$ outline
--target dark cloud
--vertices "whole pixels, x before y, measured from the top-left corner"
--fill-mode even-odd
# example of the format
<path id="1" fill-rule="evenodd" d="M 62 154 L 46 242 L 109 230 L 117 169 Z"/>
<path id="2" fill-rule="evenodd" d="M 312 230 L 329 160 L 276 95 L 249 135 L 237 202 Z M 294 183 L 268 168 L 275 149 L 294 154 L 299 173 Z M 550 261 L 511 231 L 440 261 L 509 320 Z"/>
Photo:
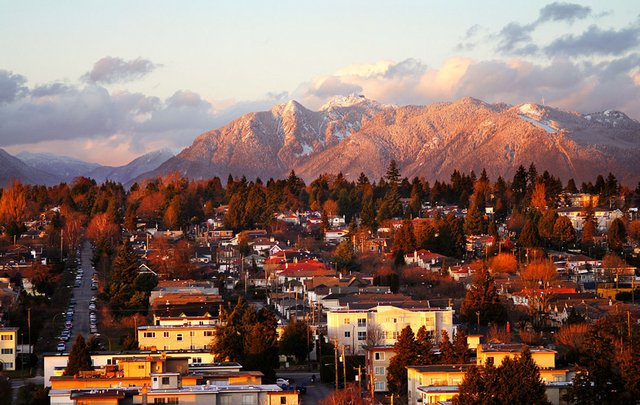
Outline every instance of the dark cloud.
<path id="1" fill-rule="evenodd" d="M 474 24 L 476 25 L 471 26 L 466 32 L 464 39 L 467 40 L 468 40 L 476 36 L 481 29 L 482 27 L 478 24 Z"/>
<path id="2" fill-rule="evenodd" d="M 313 87 L 306 90 L 304 97 L 313 96 L 322 99 L 338 95 L 342 95 L 345 96 L 354 93 L 362 93 L 362 87 L 356 84 L 344 83 L 342 81 L 339 77 L 331 76 L 324 80 L 317 88 Z"/>
<path id="3" fill-rule="evenodd" d="M 559 2 L 555 2 L 547 5 L 541 9 L 538 21 L 540 23 L 550 21 L 565 21 L 572 23 L 576 20 L 586 19 L 591 13 L 591 8 L 587 6 L 582 6 L 578 4 Z"/>
<path id="4" fill-rule="evenodd" d="M 74 90 L 70 87 L 62 83 L 49 83 L 51 84 L 41 85 L 36 87 L 32 89 L 29 93 L 32 97 L 38 98 L 43 97 L 55 96 L 68 93 Z"/>
<path id="5" fill-rule="evenodd" d="M 23 96 L 27 89 L 24 85 L 27 81 L 24 76 L 4 70 L 0 70 L 0 104 L 5 103 L 10 103 Z"/>
<path id="6" fill-rule="evenodd" d="M 420 76 L 429 69 L 428 67 L 419 61 L 413 58 L 409 58 L 396 64 L 390 66 L 387 70 L 384 75 L 387 78 L 399 77 L 414 76 Z"/>
<path id="7" fill-rule="evenodd" d="M 533 49 L 528 46 L 532 40 L 531 34 L 535 29 L 535 24 L 522 25 L 516 22 L 512 22 L 501 29 L 501 31 L 497 34 L 498 40 L 497 50 L 501 53 L 506 54 L 513 54 L 515 53 L 521 55 L 525 53 L 525 51 L 530 51 Z"/>
<path id="8" fill-rule="evenodd" d="M 632 50 L 637 49 L 640 44 L 640 25 L 631 26 L 617 31 L 612 29 L 605 31 L 594 25 L 592 25 L 580 35 L 569 34 L 555 40 L 550 44 L 544 48 L 544 53 L 549 56 L 553 57 L 558 56 L 570 56 L 575 57 L 591 55 L 611 55 L 618 56 Z"/>
<path id="9" fill-rule="evenodd" d="M 140 79 L 162 65 L 154 64 L 149 60 L 141 58 L 129 61 L 125 61 L 121 58 L 115 58 L 108 56 L 95 63 L 93 69 L 82 76 L 82 79 L 88 83 L 100 83 L 105 84 L 122 83 Z"/>

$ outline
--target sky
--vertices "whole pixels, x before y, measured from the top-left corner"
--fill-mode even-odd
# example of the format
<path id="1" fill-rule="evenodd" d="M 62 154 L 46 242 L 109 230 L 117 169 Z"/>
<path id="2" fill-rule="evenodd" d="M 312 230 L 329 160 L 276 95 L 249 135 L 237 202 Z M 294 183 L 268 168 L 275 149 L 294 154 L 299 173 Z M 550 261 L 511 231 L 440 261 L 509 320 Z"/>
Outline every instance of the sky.
<path id="1" fill-rule="evenodd" d="M 357 93 L 381 102 L 399 105 L 425 105 L 472 96 L 491 103 L 500 102 L 516 105 L 530 101 L 587 114 L 614 108 L 640 120 L 640 2 L 631 0 L 560 2 L 538 1 L 516 2 L 499 0 L 395 1 L 211 1 L 22 1 L 0 0 L 0 147 L 13 154 L 23 151 L 56 153 L 106 165 L 120 166 L 147 152 L 168 146 L 188 147 L 198 135 L 220 127 L 248 112 L 264 110 L 292 99 L 315 111 L 335 96 Z"/>

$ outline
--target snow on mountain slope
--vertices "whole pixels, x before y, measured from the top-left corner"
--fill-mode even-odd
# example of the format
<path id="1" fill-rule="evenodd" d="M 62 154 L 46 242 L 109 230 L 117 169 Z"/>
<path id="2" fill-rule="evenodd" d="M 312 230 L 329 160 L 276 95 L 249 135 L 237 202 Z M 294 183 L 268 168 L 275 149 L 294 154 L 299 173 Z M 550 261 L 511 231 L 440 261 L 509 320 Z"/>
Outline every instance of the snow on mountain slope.
<path id="1" fill-rule="evenodd" d="M 547 170 L 565 180 L 592 181 L 600 174 L 613 172 L 621 181 L 636 185 L 640 175 L 640 123 L 613 109 L 587 115 L 532 103 L 512 107 L 502 103 L 491 104 L 469 97 L 453 102 L 434 103 L 428 106 L 389 106 L 355 95 L 333 99 L 318 111 L 312 111 L 294 101 L 280 104 L 267 111 L 249 113 L 225 126 L 201 135 L 185 150 L 156 169 L 139 177 L 147 178 L 176 171 L 192 179 L 204 179 L 216 176 L 225 179 L 230 174 L 255 179 L 281 178 L 292 170 L 308 181 L 323 173 L 341 173 L 354 180 L 362 171 L 374 181 L 383 175 L 391 158 L 397 161 L 404 177 L 424 176 L 428 180 L 447 180 L 453 170 L 481 172 L 484 167 L 492 178 L 499 176 L 512 177 L 520 164 L 526 167 L 534 161 L 540 172 Z"/>
<path id="2" fill-rule="evenodd" d="M 32 167 L 28 165 L 18 158 L 11 155 L 2 149 L 0 149 L 0 187 L 4 187 L 11 182 L 11 179 L 14 178 L 28 184 L 35 184 L 51 186 L 58 184 L 63 180 L 58 177 Z"/>
<path id="3" fill-rule="evenodd" d="M 166 147 L 164 148 L 150 152 L 135 159 L 126 165 L 118 167 L 102 166 L 86 174 L 86 176 L 94 179 L 99 183 L 109 180 L 117 182 L 126 183 L 143 173 L 153 170 L 169 159 L 178 154 L 182 150 L 177 148 Z"/>

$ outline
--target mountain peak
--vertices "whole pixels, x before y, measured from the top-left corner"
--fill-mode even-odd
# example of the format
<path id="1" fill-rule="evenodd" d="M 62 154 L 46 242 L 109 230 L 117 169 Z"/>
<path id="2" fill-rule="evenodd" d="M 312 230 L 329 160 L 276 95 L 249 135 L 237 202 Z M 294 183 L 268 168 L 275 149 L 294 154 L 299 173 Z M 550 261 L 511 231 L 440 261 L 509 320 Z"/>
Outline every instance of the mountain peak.
<path id="1" fill-rule="evenodd" d="M 382 109 L 390 106 L 373 100 L 368 99 L 363 95 L 353 93 L 347 96 L 338 95 L 334 97 L 320 108 L 320 111 L 323 111 L 338 107 L 350 107 L 364 104 L 368 106 Z"/>

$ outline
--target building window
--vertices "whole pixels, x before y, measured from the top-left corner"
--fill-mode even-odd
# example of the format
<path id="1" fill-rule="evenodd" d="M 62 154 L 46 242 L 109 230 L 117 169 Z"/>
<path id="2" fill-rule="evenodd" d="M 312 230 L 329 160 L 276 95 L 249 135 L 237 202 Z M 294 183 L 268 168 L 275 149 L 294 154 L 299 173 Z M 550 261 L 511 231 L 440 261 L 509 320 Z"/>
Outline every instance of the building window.
<path id="1" fill-rule="evenodd" d="M 232 396 L 230 395 L 221 395 L 220 400 L 220 405 L 232 405 Z"/>
<path id="2" fill-rule="evenodd" d="M 168 345 L 164 345 L 163 348 L 163 350 L 170 350 L 170 346 Z"/>
<path id="3" fill-rule="evenodd" d="M 358 335 L 358 340 L 360 341 L 364 341 L 366 338 L 366 331 L 362 331 L 361 333 L 359 330 Z"/>
<path id="4" fill-rule="evenodd" d="M 154 404 L 164 404 L 166 403 L 166 399 L 164 398 L 154 398 Z"/>
<path id="5" fill-rule="evenodd" d="M 385 375 L 385 367 L 383 366 L 376 366 L 374 369 L 374 373 L 377 375 Z"/>
<path id="6" fill-rule="evenodd" d="M 4 348 L 2 349 L 1 350 L 1 354 L 5 355 L 6 354 L 13 354 L 13 348 Z"/>
<path id="7" fill-rule="evenodd" d="M 344 337 L 346 338 L 350 338 L 351 336 L 350 331 L 345 331 L 344 333 Z"/>
<path id="8" fill-rule="evenodd" d="M 192 358 L 192 363 L 202 363 L 202 358 L 200 357 L 196 357 Z"/>
<path id="9" fill-rule="evenodd" d="M 155 338 L 155 332 L 144 332 L 143 335 L 144 338 Z"/>
<path id="10" fill-rule="evenodd" d="M 359 318 L 358 321 L 358 327 L 366 327 L 366 318 Z"/>
<path id="11" fill-rule="evenodd" d="M 168 377 L 162 377 L 162 385 L 166 385 L 170 384 L 170 378 Z"/>
<path id="12" fill-rule="evenodd" d="M 4 369 L 9 370 L 13 369 L 14 367 L 14 366 L 13 362 L 5 362 L 4 365 Z"/>
<path id="13" fill-rule="evenodd" d="M 138 365 L 138 369 L 144 369 L 145 367 L 145 365 Z"/>
<path id="14" fill-rule="evenodd" d="M 375 360 L 381 360 L 383 361 L 385 359 L 384 352 L 375 352 L 374 355 Z"/>
<path id="15" fill-rule="evenodd" d="M 170 336 L 170 332 L 163 332 L 163 337 L 165 338 L 169 338 Z"/>
<path id="16" fill-rule="evenodd" d="M 212 337 L 214 336 L 214 332 L 212 331 L 204 331 L 204 336 L 207 337 Z"/>
<path id="17" fill-rule="evenodd" d="M 242 398 L 242 404 L 245 405 L 253 405 L 254 403 L 254 395 L 243 395 Z"/>
<path id="18" fill-rule="evenodd" d="M 176 335 L 176 340 L 178 341 L 182 341 L 183 339 L 183 334 L 179 333 L 177 334 Z"/>
<path id="19" fill-rule="evenodd" d="M 194 331 L 190 331 L 190 337 L 196 337 L 196 332 Z"/>
<path id="20" fill-rule="evenodd" d="M 1 336 L 1 340 L 4 341 L 9 340 L 13 340 L 13 335 L 9 334 L 5 334 Z"/>
<path id="21" fill-rule="evenodd" d="M 350 323 L 351 319 L 349 318 L 344 318 L 344 324 L 350 324 L 351 322 Z"/>
<path id="22" fill-rule="evenodd" d="M 177 397 L 169 397 L 167 400 L 167 404 L 173 404 L 175 405 L 179 404 L 179 398 Z"/>
<path id="23" fill-rule="evenodd" d="M 280 403 L 281 405 L 285 405 L 287 404 L 287 400 L 285 396 L 281 396 L 280 399 Z"/>
<path id="24" fill-rule="evenodd" d="M 386 389 L 385 382 L 383 381 L 381 382 L 375 382 L 375 391 L 386 391 Z"/>

